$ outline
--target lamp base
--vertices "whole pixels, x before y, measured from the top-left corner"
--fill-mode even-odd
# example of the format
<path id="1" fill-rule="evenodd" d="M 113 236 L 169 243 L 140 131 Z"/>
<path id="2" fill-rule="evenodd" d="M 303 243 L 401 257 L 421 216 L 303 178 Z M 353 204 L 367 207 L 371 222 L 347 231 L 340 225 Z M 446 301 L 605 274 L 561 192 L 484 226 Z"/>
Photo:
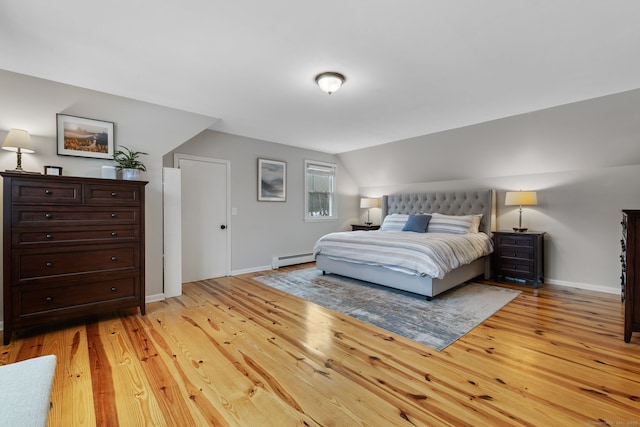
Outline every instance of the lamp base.
<path id="1" fill-rule="evenodd" d="M 513 230 L 516 232 L 524 232 L 528 230 L 528 228 L 521 228 L 513 227 Z"/>

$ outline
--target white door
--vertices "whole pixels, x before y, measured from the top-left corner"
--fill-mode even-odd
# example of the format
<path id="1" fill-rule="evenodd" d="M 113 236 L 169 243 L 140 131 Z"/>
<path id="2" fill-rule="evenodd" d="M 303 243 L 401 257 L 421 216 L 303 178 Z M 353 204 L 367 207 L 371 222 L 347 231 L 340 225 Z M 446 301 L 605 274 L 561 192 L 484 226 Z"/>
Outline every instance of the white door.
<path id="1" fill-rule="evenodd" d="M 228 226 L 228 210 L 230 195 L 229 187 L 230 165 L 228 161 L 192 156 L 175 154 L 175 164 L 181 171 L 182 207 L 182 281 L 187 282 L 230 275 L 230 232 Z"/>

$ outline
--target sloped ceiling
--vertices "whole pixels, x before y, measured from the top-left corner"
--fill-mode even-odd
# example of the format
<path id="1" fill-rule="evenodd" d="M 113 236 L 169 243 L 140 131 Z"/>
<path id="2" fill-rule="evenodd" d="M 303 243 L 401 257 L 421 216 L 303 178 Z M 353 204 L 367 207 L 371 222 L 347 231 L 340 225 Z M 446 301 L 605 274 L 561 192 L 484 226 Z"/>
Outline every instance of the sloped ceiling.
<path id="1" fill-rule="evenodd" d="M 560 105 L 640 88 L 640 1 L 546 0 L 524 2 L 509 0 L 409 0 L 397 2 L 364 0 L 307 2 L 293 0 L 245 1 L 193 0 L 151 0 L 92 2 L 84 0 L 5 0 L 0 3 L 0 69 L 33 76 L 157 104 L 220 119 L 211 128 L 225 132 L 332 153 L 341 153 Z M 348 77 L 342 89 L 330 96 L 318 90 L 313 78 L 322 71 L 339 71 Z"/>

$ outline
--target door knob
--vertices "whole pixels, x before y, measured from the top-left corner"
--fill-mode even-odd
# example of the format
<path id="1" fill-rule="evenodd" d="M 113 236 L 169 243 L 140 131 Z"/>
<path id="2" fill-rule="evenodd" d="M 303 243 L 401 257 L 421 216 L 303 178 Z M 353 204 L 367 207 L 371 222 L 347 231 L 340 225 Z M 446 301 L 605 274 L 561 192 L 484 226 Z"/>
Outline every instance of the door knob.
<path id="1" fill-rule="evenodd" d="M 221 225 L 220 228 L 221 229 L 223 230 L 226 229 L 226 225 Z"/>

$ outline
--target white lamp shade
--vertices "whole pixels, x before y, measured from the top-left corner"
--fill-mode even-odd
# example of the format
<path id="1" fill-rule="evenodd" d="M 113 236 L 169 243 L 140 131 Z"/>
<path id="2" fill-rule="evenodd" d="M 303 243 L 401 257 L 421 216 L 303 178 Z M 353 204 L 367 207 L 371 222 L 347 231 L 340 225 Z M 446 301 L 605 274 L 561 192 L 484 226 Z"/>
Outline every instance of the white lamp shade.
<path id="1" fill-rule="evenodd" d="M 380 205 L 380 199 L 374 198 L 361 198 L 360 203 L 360 208 L 370 208 L 379 207 Z"/>
<path id="2" fill-rule="evenodd" d="M 324 72 L 326 73 L 319 74 L 316 78 L 316 82 L 321 89 L 329 94 L 331 94 L 339 89 L 345 80 L 345 78 L 342 74 L 334 72 Z"/>
<path id="3" fill-rule="evenodd" d="M 33 146 L 29 134 L 26 130 L 18 129 L 11 129 L 7 135 L 3 143 L 2 148 L 6 150 L 16 152 L 20 149 L 23 153 L 34 153 Z"/>
<path id="4" fill-rule="evenodd" d="M 533 191 L 519 191 L 515 192 L 506 192 L 505 203 L 506 206 L 518 205 L 522 206 L 529 205 L 537 205 L 537 193 Z"/>

